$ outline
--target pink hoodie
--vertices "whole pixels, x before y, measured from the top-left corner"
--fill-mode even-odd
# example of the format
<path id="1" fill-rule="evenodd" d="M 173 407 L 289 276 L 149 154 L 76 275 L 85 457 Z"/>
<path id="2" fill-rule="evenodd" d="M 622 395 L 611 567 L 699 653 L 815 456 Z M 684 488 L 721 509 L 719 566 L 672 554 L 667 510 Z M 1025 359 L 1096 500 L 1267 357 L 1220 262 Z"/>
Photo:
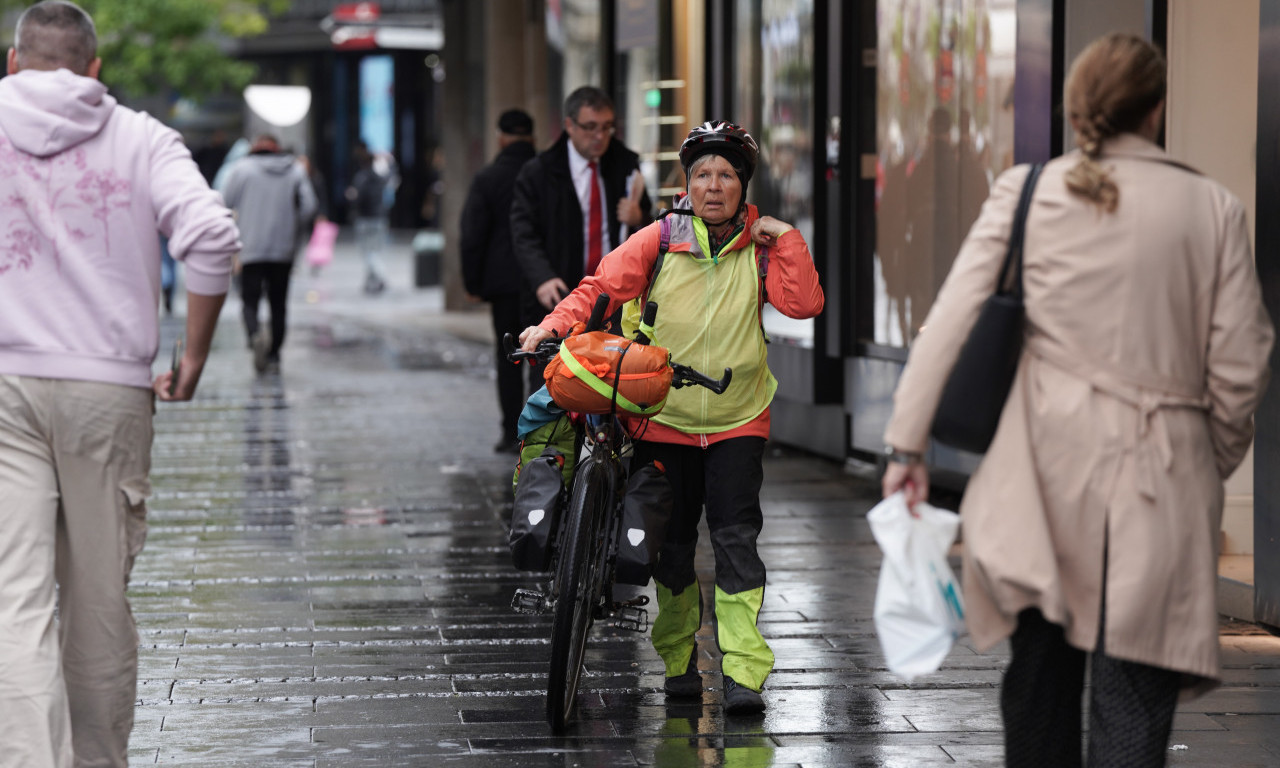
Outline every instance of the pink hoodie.
<path id="1" fill-rule="evenodd" d="M 95 381 L 150 388 L 152 362 L 157 351 L 160 280 L 159 234 L 167 234 L 172 257 L 186 264 L 185 283 L 191 293 L 215 295 L 227 292 L 233 256 L 239 248 L 237 228 L 218 194 L 210 190 L 178 134 L 148 115 L 119 106 L 102 83 L 65 71 L 24 71 L 0 79 L 0 374 Z"/>

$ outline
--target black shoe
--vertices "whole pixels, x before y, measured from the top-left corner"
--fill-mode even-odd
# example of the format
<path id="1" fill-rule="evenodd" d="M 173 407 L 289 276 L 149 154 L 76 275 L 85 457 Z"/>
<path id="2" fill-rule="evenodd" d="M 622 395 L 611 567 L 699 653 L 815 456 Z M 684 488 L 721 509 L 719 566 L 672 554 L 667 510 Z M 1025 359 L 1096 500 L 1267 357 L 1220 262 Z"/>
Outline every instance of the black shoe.
<path id="1" fill-rule="evenodd" d="M 695 645 L 685 672 L 681 675 L 666 677 L 664 684 L 664 692 L 671 697 L 687 698 L 700 697 L 703 692 L 702 680 L 696 664 L 697 650 Z"/>
<path id="2" fill-rule="evenodd" d="M 724 676 L 724 686 L 725 708 L 726 713 L 735 715 L 744 714 L 755 714 L 763 712 L 765 708 L 765 704 L 760 693 L 742 686 L 730 677 Z"/>
<path id="3" fill-rule="evenodd" d="M 258 330 L 253 336 L 251 340 L 251 347 L 253 351 L 253 364 L 256 372 L 261 373 L 265 372 L 270 361 L 271 335 L 269 328 L 263 327 Z"/>

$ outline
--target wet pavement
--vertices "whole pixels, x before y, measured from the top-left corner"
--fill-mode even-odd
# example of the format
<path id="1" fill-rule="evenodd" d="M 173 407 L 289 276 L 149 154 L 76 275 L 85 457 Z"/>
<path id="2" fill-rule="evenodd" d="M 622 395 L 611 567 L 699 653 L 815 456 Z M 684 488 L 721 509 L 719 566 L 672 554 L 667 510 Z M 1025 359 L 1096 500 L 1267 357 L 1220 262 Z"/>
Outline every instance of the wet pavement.
<path id="1" fill-rule="evenodd" d="M 130 591 L 142 641 L 131 765 L 284 766 L 685 767 L 1001 765 L 1003 757 L 997 694 L 1005 653 L 978 654 L 961 642 L 939 672 L 908 685 L 884 669 L 871 619 L 879 555 L 864 518 L 879 493 L 869 474 L 778 446 L 769 451 L 765 465 L 763 557 L 770 569 L 760 625 L 777 657 L 762 717 L 725 717 L 715 642 L 708 623 L 699 634 L 699 663 L 705 687 L 703 701 L 669 706 L 662 695 L 662 665 L 642 634 L 597 626 L 589 642 L 576 723 L 564 737 L 552 736 L 544 718 L 550 618 L 512 613 L 511 593 L 538 580 L 510 567 L 505 522 L 514 458 L 491 451 L 498 434 L 487 313 L 444 313 L 441 288 L 414 289 L 408 249 L 402 247 L 389 257 L 390 289 L 378 297 L 361 295 L 359 258 L 343 245 L 334 264 L 317 277 L 299 269 L 293 287 L 291 327 L 279 376 L 255 376 L 239 321 L 239 300 L 229 298 L 199 394 L 191 404 L 160 405 L 155 442 L 149 540 L 135 568 Z M 1178 710 L 1170 766 L 1263 766 L 1280 764 L 1280 641 L 1252 625 L 1223 621 L 1225 687 Z M 163 350 L 183 326 L 175 317 L 165 321 Z M 698 559 L 710 601 L 710 552 Z"/>

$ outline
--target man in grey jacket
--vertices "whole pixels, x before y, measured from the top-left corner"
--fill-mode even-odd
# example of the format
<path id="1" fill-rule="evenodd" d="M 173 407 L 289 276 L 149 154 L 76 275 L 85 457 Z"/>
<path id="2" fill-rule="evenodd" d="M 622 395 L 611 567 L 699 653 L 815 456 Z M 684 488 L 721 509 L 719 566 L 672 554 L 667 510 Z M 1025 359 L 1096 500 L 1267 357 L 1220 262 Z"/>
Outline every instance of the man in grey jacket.
<path id="1" fill-rule="evenodd" d="M 278 141 L 274 136 L 263 134 L 254 139 L 249 155 L 236 162 L 230 173 L 224 194 L 226 204 L 236 212 L 243 244 L 240 256 L 243 315 L 246 333 L 254 353 L 254 367 L 259 372 L 279 372 L 279 354 L 285 337 L 288 288 L 296 244 L 295 236 L 299 222 L 314 216 L 318 201 L 304 171 L 291 155 L 281 152 Z M 259 327 L 258 308 L 264 290 L 269 303 L 271 322 L 269 330 Z"/>

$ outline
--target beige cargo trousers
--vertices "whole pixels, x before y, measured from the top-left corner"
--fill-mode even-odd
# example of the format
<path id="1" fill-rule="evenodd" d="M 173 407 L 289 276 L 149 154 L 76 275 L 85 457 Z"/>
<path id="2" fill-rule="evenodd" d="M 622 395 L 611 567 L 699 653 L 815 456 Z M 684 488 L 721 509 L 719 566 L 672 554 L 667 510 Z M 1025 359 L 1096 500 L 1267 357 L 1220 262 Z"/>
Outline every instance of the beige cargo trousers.
<path id="1" fill-rule="evenodd" d="M 151 390 L 110 384 L 0 375 L 0 766 L 30 768 L 125 767 L 136 696 L 138 635 L 125 591 L 131 567 L 145 540 L 154 401 Z"/>

